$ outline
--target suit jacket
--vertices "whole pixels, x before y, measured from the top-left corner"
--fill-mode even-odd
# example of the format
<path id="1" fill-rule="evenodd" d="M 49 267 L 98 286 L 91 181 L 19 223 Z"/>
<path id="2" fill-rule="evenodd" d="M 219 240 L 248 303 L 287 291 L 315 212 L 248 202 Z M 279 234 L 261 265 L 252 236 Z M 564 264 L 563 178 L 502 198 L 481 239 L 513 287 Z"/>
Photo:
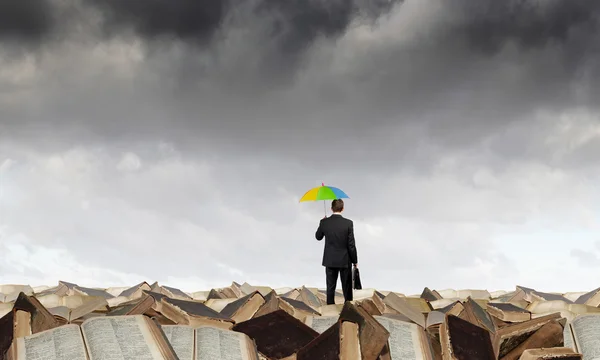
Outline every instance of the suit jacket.
<path id="1" fill-rule="evenodd" d="M 326 267 L 333 267 L 342 268 L 349 267 L 351 263 L 354 264 L 358 263 L 353 227 L 353 222 L 345 218 L 338 214 L 334 214 L 329 217 L 321 220 L 315 235 L 316 239 L 320 241 L 325 237 L 325 242 L 323 260 L 322 265 Z"/>

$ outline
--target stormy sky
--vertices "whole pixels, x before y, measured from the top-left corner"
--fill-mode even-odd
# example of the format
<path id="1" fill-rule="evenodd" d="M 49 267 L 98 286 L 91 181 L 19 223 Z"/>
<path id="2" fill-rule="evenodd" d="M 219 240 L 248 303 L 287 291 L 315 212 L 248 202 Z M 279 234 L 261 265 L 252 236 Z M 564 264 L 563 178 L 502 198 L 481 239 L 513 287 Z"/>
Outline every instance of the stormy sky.
<path id="1" fill-rule="evenodd" d="M 547 291 L 586 291 L 600 286 L 595 274 L 600 266 L 599 208 L 600 94 L 600 2 L 558 0 L 284 0 L 9 0 L 0 2 L 0 282 L 50 286 L 62 279 L 90 287 L 127 286 L 145 280 L 194 291 L 229 285 L 233 281 L 272 286 L 325 286 L 325 273 L 321 265 L 323 245 L 313 238 L 324 203 L 298 203 L 303 193 L 324 181 L 349 193 L 345 214 L 354 221 L 363 286 L 412 294 L 429 288 L 512 290 L 516 284 Z"/>

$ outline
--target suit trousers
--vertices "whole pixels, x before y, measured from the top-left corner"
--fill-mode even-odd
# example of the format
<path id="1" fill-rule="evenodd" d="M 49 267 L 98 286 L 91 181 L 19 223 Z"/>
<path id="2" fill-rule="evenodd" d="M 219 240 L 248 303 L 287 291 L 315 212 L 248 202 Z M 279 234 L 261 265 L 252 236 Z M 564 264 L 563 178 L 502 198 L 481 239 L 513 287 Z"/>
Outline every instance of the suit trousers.
<path id="1" fill-rule="evenodd" d="M 326 276 L 327 298 L 327 304 L 330 305 L 335 303 L 335 291 L 339 272 L 344 297 L 346 301 L 353 301 L 352 278 L 351 267 L 342 268 L 338 268 L 326 267 Z"/>

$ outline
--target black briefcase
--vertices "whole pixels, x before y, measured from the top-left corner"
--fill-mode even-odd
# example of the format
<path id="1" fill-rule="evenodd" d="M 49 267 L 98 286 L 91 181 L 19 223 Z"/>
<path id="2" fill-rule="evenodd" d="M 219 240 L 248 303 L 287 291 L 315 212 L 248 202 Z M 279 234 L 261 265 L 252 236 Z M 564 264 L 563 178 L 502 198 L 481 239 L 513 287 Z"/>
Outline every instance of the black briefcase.
<path id="1" fill-rule="evenodd" d="M 352 273 L 353 279 L 353 289 L 357 289 L 358 290 L 362 289 L 362 286 L 360 278 L 360 273 L 358 268 L 357 267 L 353 267 Z"/>

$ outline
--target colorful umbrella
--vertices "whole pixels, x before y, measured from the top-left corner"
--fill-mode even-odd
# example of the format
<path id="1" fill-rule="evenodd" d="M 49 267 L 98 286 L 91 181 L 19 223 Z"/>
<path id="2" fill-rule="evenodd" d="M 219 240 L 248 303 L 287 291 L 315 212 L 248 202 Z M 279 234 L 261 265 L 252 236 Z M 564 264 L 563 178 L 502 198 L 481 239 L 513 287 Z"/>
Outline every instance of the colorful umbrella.
<path id="1" fill-rule="evenodd" d="M 345 192 L 338 188 L 330 186 L 325 186 L 323 182 L 322 185 L 314 188 L 305 193 L 300 200 L 300 202 L 311 201 L 315 201 L 324 200 L 325 217 L 326 215 L 326 207 L 325 200 L 331 200 L 345 198 L 350 198 Z"/>

